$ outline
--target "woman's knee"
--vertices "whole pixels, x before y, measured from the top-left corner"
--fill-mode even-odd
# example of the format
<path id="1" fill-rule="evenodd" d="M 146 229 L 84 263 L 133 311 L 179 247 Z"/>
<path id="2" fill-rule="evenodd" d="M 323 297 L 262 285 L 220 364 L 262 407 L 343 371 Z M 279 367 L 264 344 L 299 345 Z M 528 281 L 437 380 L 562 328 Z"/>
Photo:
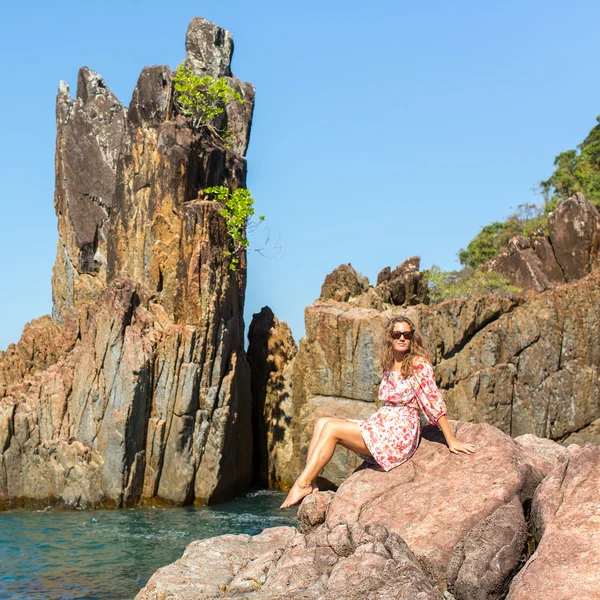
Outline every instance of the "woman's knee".
<path id="1" fill-rule="evenodd" d="M 333 419 L 330 417 L 319 417 L 315 423 L 314 430 L 314 434 L 316 435 L 320 434 L 326 423 L 330 422 Z"/>
<path id="2" fill-rule="evenodd" d="M 339 421 L 335 419 L 331 418 L 326 420 L 322 427 L 321 435 L 327 438 L 328 437 L 337 439 L 339 430 Z"/>

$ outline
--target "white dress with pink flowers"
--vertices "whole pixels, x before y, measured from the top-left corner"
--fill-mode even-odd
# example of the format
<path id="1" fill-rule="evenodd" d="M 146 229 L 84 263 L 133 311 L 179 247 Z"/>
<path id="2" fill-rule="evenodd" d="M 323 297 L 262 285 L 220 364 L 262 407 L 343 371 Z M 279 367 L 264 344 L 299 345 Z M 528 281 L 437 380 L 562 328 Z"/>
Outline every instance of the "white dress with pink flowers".
<path id="1" fill-rule="evenodd" d="M 436 384 L 432 366 L 423 359 L 417 359 L 413 375 L 404 379 L 399 372 L 386 370 L 383 375 L 378 394 L 379 399 L 384 401 L 384 405 L 368 419 L 357 422 L 366 445 L 376 461 L 384 470 L 388 471 L 408 460 L 417 449 L 420 436 L 420 425 L 419 408 L 423 411 L 429 422 L 435 425 L 441 416 L 447 414 L 446 406 L 440 391 Z"/>

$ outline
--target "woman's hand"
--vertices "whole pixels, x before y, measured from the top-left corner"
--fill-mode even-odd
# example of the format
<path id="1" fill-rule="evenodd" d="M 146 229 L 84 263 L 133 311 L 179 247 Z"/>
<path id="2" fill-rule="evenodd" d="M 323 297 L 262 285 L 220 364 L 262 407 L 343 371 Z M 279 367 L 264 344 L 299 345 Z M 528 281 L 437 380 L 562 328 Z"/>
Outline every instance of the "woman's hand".
<path id="1" fill-rule="evenodd" d="M 448 446 L 450 452 L 456 454 L 463 453 L 470 454 L 475 452 L 475 446 L 472 444 L 464 443 L 455 439 L 447 442 Z"/>
<path id="2" fill-rule="evenodd" d="M 446 415 L 442 415 L 438 420 L 438 425 L 444 436 L 450 452 L 455 454 L 464 453 L 469 454 L 474 453 L 476 449 L 473 444 L 465 443 L 458 441 L 450 429 Z"/>

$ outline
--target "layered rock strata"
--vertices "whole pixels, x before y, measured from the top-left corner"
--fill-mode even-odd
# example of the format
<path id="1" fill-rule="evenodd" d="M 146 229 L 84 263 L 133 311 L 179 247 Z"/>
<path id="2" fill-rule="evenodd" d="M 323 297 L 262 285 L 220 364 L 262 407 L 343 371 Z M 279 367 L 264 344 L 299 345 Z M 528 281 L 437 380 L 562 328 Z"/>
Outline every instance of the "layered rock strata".
<path id="1" fill-rule="evenodd" d="M 143 502 L 189 503 L 223 501 L 252 482 L 249 371 L 243 347 L 243 312 L 246 259 L 242 252 L 238 270 L 230 270 L 228 231 L 218 203 L 204 199 L 202 191 L 207 186 L 245 187 L 246 163 L 244 156 L 249 138 L 254 96 L 253 86 L 233 78 L 230 65 L 233 48 L 230 33 L 203 19 L 193 19 L 186 38 L 186 63 L 200 75 L 224 76 L 241 94 L 245 103 L 228 105 L 218 124 L 196 130 L 180 112 L 174 99 L 173 74 L 168 67 L 147 67 L 141 72 L 129 108 L 125 110 L 98 74 L 85 68 L 80 71 L 76 99 L 70 99 L 67 86 L 61 83 L 57 100 L 56 208 L 59 225 L 58 253 L 53 275 L 53 317 L 28 326 L 20 343 L 0 355 L 0 507 L 58 502 L 80 506 L 96 505 L 127 506 Z M 217 133 L 222 127 L 232 131 L 227 146 Z"/>

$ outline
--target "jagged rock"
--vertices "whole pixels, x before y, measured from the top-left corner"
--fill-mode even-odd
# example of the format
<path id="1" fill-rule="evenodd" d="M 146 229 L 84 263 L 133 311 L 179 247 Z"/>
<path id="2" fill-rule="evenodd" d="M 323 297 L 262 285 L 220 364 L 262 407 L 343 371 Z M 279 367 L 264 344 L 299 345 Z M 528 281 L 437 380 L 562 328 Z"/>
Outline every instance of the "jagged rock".
<path id="1" fill-rule="evenodd" d="M 581 278 L 591 270 L 593 254 L 592 250 L 600 235 L 600 214 L 594 205 L 588 202 L 580 192 L 559 204 L 555 212 L 550 214 L 548 220 L 549 236 L 556 259 L 561 268 L 566 281 L 571 281 Z"/>
<path id="2" fill-rule="evenodd" d="M 249 378 L 238 355 L 234 353 L 225 373 L 214 370 L 210 388 L 202 389 L 203 341 L 194 327 L 170 324 L 151 292 L 127 278 L 118 278 L 108 286 L 74 349 L 51 367 L 9 387 L 0 404 L 0 490 L 0 509 L 16 505 L 72 504 L 73 497 L 78 505 L 130 506 L 153 499 L 175 504 L 223 500 L 251 484 L 251 463 L 247 450 L 251 445 L 251 432 L 234 427 L 235 421 L 250 425 L 249 405 L 244 397 Z M 53 467 L 40 459 L 40 455 L 58 454 Z M 80 465 L 71 473 L 70 463 Z M 68 449 L 69 460 L 60 457 Z"/>
<path id="3" fill-rule="evenodd" d="M 232 102 L 226 106 L 225 112 L 215 125 L 222 131 L 229 130 L 228 142 L 233 151 L 242 156 L 246 154 L 250 133 L 250 124 L 252 120 L 255 94 L 253 86 L 234 77 L 231 70 L 231 63 L 234 47 L 233 38 L 229 32 L 204 19 L 195 17 L 190 23 L 186 36 L 186 54 L 185 65 L 201 77 L 208 76 L 215 78 L 225 77 L 228 85 L 237 91 L 243 99 L 243 104 Z"/>
<path id="4" fill-rule="evenodd" d="M 230 32 L 203 18 L 194 17 L 190 23 L 186 35 L 185 45 L 186 49 L 186 62 L 189 67 L 201 76 L 207 75 L 215 78 L 231 75 L 231 63 L 234 47 L 234 43 Z"/>
<path id="5" fill-rule="evenodd" d="M 565 283 L 564 275 L 560 266 L 556 260 L 555 254 L 549 239 L 541 232 L 536 232 L 529 236 L 529 242 L 541 262 L 541 266 L 544 273 L 551 285 Z"/>
<path id="6" fill-rule="evenodd" d="M 58 253 L 53 275 L 54 326 L 44 325 L 45 335 L 37 335 L 33 350 L 23 341 L 15 351 L 0 355 L 0 407 L 4 450 L 0 454 L 1 507 L 22 503 L 71 503 L 74 496 L 81 505 L 129 506 L 150 500 L 178 504 L 224 501 L 251 483 L 251 420 L 249 371 L 243 347 L 243 314 L 246 256 L 242 252 L 238 269 L 232 272 L 228 255 L 230 239 L 218 202 L 205 200 L 201 190 L 210 185 L 245 186 L 246 162 L 242 155 L 249 139 L 254 89 L 232 77 L 229 67 L 231 51 L 221 51 L 221 32 L 211 38 L 207 32 L 220 29 L 206 21 L 193 20 L 188 37 L 188 59 L 194 58 L 194 68 L 218 66 L 232 83 L 253 97 L 231 113 L 238 120 L 230 149 L 211 126 L 193 130 L 189 121 L 174 108 L 171 70 L 166 67 L 147 67 L 140 75 L 127 114 L 99 75 L 84 67 L 80 72 L 76 100 L 70 100 L 68 86 L 61 84 L 57 101 L 57 184 L 55 202 L 59 223 Z M 49 476 L 37 455 L 65 453 L 67 443 L 69 459 L 55 459 L 52 485 L 36 485 L 35 481 Z M 82 469 L 90 480 L 90 490 L 79 492 L 73 476 Z M 57 349 L 39 350 L 51 335 Z M 73 456 L 82 458 L 74 472 L 69 466 Z"/>
<path id="7" fill-rule="evenodd" d="M 338 267 L 328 275 L 326 277 L 321 290 L 320 300 L 333 300 L 337 302 L 346 302 L 352 297 L 358 296 L 367 290 L 369 286 L 368 279 L 355 271 L 351 264 L 345 264 Z"/>
<path id="8" fill-rule="evenodd" d="M 515 236 L 501 252 L 487 263 L 486 268 L 505 275 L 511 283 L 528 291 L 542 292 L 567 282 L 582 278 L 598 266 L 598 253 L 600 246 L 600 213 L 580 192 L 559 204 L 555 212 L 550 214 L 548 220 L 549 237 L 545 236 L 541 231 L 535 232 L 526 239 L 521 236 Z"/>
<path id="9" fill-rule="evenodd" d="M 54 202 L 58 223 L 59 241 L 52 279 L 53 319 L 62 325 L 69 310 L 75 307 L 85 309 L 97 300 L 106 284 L 107 242 L 108 219 L 113 206 L 117 164 L 125 129 L 125 111 L 99 74 L 85 67 L 79 70 L 76 99 L 71 100 L 69 86 L 61 81 L 56 103 L 57 138 L 56 143 L 56 184 Z"/>
<path id="10" fill-rule="evenodd" d="M 552 471 L 537 489 L 533 500 L 531 512 L 534 531 L 538 544 L 535 552 L 512 582 L 507 600 L 525 600 L 543 598 L 549 600 L 569 600 L 575 598 L 596 598 L 600 589 L 600 507 L 598 500 L 600 493 L 600 447 L 590 445 L 571 455 L 566 462 Z"/>
<path id="11" fill-rule="evenodd" d="M 9 385 L 20 381 L 26 376 L 38 370 L 43 370 L 55 364 L 73 345 L 78 332 L 68 328 L 62 328 L 52 321 L 49 316 L 44 316 L 26 324 L 18 344 L 11 344 L 6 351 L 0 351 L 0 399 L 4 396 Z"/>
<path id="12" fill-rule="evenodd" d="M 271 528 L 256 536 L 238 535 L 221 536 L 190 544 L 181 559 L 155 573 L 142 591 L 136 596 L 136 600 L 155 600 L 168 597 L 173 600 L 200 600 L 210 598 L 238 598 L 278 600 L 301 598 L 308 600 L 349 600 L 407 598 L 422 600 L 442 600 L 442 595 L 432 587 L 413 554 L 401 538 L 381 527 L 370 530 L 357 525 L 350 532 L 344 527 L 330 527 L 322 525 L 315 532 L 304 535 L 289 527 Z"/>
<path id="13" fill-rule="evenodd" d="M 420 256 L 414 256 L 407 259 L 393 270 L 387 267 L 380 272 L 377 279 L 377 287 L 375 288 L 382 302 L 398 306 L 402 306 L 408 304 L 418 304 L 427 300 L 427 286 L 419 270 L 420 264 Z"/>
<path id="14" fill-rule="evenodd" d="M 512 285 L 528 290 L 534 290 L 540 293 L 551 288 L 555 282 L 564 282 L 564 278 L 557 280 L 551 280 L 545 269 L 541 258 L 531 245 L 530 241 L 520 236 L 515 236 L 510 241 L 507 247 L 501 251 L 499 255 L 489 261 L 487 268 L 506 276 Z M 539 241 L 538 245 L 541 254 L 546 248 Z"/>
<path id="15" fill-rule="evenodd" d="M 330 527 L 342 523 L 351 529 L 356 522 L 365 527 L 377 524 L 402 537 L 423 566 L 442 590 L 446 584 L 446 571 L 452 559 L 452 583 L 471 589 L 472 578 L 476 572 L 484 578 L 489 591 L 499 589 L 507 583 L 518 562 L 525 537 L 523 516 L 519 505 L 532 497 L 537 486 L 553 465 L 546 462 L 542 471 L 530 459 L 511 438 L 492 426 L 451 422 L 451 428 L 461 440 L 475 444 L 477 451 L 472 455 L 455 455 L 449 452 L 439 431 L 432 427 L 425 428 L 420 446 L 410 460 L 387 473 L 369 467 L 357 472 L 341 485 L 330 504 L 326 519 Z M 473 545 L 485 535 L 489 542 L 488 548 L 476 552 Z M 507 551 L 501 550 L 508 540 Z"/>
<path id="16" fill-rule="evenodd" d="M 273 487 L 279 487 L 278 466 L 287 457 L 279 455 L 279 449 L 289 446 L 289 428 L 292 411 L 290 390 L 291 370 L 291 362 L 298 352 L 291 331 L 286 323 L 279 321 L 269 307 L 263 307 L 259 313 L 253 315 L 248 334 L 248 360 L 251 372 L 252 401 L 253 405 L 254 463 L 255 478 L 259 483 Z"/>

